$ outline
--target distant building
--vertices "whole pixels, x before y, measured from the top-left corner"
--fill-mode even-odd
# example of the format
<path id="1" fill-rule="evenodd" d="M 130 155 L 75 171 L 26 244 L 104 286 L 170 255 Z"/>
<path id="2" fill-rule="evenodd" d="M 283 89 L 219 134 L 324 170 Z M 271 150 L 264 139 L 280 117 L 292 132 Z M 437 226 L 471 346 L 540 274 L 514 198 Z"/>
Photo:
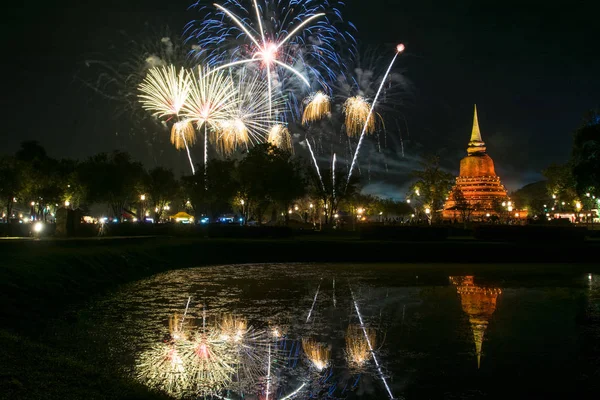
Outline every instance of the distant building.
<path id="1" fill-rule="evenodd" d="M 494 216 L 515 219 L 525 219 L 528 211 L 520 210 L 514 210 L 506 189 L 501 183 L 500 179 L 496 174 L 493 161 L 486 151 L 485 144 L 482 139 L 478 122 L 477 109 L 475 105 L 473 124 L 471 136 L 467 149 L 467 156 L 460 161 L 460 170 L 459 175 L 456 179 L 456 183 L 445 203 L 442 215 L 444 219 L 460 219 L 466 215 L 471 219 L 484 219 Z"/>

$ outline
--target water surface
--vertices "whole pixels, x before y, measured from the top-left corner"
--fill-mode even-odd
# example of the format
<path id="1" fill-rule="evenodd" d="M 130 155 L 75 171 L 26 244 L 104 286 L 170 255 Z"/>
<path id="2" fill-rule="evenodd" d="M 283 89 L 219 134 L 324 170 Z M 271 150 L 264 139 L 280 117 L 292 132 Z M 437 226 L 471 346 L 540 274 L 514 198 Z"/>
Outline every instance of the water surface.
<path id="1" fill-rule="evenodd" d="M 398 265 L 366 265 L 265 264 L 220 266 L 172 271 L 128 285 L 83 310 L 73 341 L 93 343 L 98 362 L 177 398 L 278 399 L 363 399 L 542 398 L 562 396 L 593 399 L 592 390 L 598 390 L 600 342 L 600 277 L 589 274 L 503 276 L 501 265 L 492 273 L 477 275 L 446 274 L 424 266 L 422 275 Z"/>

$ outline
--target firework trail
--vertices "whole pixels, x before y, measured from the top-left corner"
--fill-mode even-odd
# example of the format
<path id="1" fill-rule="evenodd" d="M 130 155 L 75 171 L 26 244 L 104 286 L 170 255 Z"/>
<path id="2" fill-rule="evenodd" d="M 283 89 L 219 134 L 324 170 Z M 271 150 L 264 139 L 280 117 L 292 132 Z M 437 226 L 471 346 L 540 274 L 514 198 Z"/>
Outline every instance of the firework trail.
<path id="1" fill-rule="evenodd" d="M 334 307 L 336 307 L 336 303 L 335 290 L 335 278 L 333 278 L 333 303 Z"/>
<path id="2" fill-rule="evenodd" d="M 308 137 L 304 137 L 307 144 L 307 146 L 309 150 L 314 164 L 316 169 L 317 174 L 319 178 L 323 191 L 326 191 L 325 187 L 320 171 L 315 155 L 310 144 L 310 141 Z"/>
<path id="3" fill-rule="evenodd" d="M 359 139 L 350 168 L 347 180 L 346 187 L 347 188 L 350 182 L 352 175 L 353 170 L 357 159 L 360 148 L 366 132 L 369 119 L 377 102 L 379 96 L 388 75 L 397 57 L 400 53 L 404 51 L 405 47 L 403 44 L 399 44 L 396 48 L 396 53 L 391 61 L 379 87 L 368 114 L 367 119 L 364 126 Z"/>
<path id="4" fill-rule="evenodd" d="M 310 308 L 306 321 L 308 323 L 314 308 L 320 288 L 321 282 L 320 282 L 316 291 L 311 308 Z"/>
<path id="5" fill-rule="evenodd" d="M 336 194 L 335 191 L 335 171 L 336 159 L 336 155 L 334 152 L 332 162 L 332 182 L 333 198 L 334 203 L 335 201 Z"/>
<path id="6" fill-rule="evenodd" d="M 378 372 L 391 400 L 395 399 L 388 385 L 373 348 L 372 342 L 366 327 L 365 327 L 357 302 L 354 297 L 353 291 L 350 286 L 350 290 L 355 309 L 359 319 L 361 329 L 365 338 L 369 350 L 376 366 Z"/>

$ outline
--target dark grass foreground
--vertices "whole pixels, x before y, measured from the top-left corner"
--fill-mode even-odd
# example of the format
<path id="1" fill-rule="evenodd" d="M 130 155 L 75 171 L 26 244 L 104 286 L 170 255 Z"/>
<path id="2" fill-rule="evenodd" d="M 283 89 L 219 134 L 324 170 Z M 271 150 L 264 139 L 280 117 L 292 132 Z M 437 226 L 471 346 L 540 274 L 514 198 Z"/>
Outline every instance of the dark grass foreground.
<path id="1" fill-rule="evenodd" d="M 0 249 L 0 399 L 136 399 L 161 397 L 135 383 L 106 372 L 91 362 L 73 358 L 72 354 L 65 354 L 48 342 L 46 327 L 56 318 L 76 321 L 78 306 L 119 286 L 167 270 L 217 264 L 275 262 L 337 262 L 370 263 L 380 262 L 403 263 L 403 267 L 424 276 L 428 273 L 485 274 L 489 277 L 500 276 L 504 279 L 529 275 L 555 276 L 558 282 L 563 273 L 600 271 L 597 259 L 600 241 L 571 241 L 547 243 L 543 241 L 484 242 L 471 239 L 434 241 L 391 241 L 361 240 L 356 237 L 308 237 L 277 239 L 253 239 L 145 237 L 129 238 L 54 240 L 0 240 Z M 559 267 L 551 263 L 566 263 Z M 509 263 L 498 268 L 499 263 Z"/>

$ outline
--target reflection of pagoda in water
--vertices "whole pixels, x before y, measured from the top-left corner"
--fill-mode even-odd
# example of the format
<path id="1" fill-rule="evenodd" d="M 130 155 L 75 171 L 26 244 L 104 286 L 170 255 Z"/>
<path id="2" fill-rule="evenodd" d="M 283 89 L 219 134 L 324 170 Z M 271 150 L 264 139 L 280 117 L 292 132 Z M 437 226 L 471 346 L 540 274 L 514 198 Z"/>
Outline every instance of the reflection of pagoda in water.
<path id="1" fill-rule="evenodd" d="M 473 276 L 450 276 L 449 281 L 457 287 L 457 292 L 460 296 L 463 311 L 468 315 L 472 330 L 476 349 L 478 369 L 480 366 L 480 362 L 484 335 L 492 315 L 496 309 L 497 296 L 501 293 L 501 288 L 494 288 L 475 285 Z"/>

